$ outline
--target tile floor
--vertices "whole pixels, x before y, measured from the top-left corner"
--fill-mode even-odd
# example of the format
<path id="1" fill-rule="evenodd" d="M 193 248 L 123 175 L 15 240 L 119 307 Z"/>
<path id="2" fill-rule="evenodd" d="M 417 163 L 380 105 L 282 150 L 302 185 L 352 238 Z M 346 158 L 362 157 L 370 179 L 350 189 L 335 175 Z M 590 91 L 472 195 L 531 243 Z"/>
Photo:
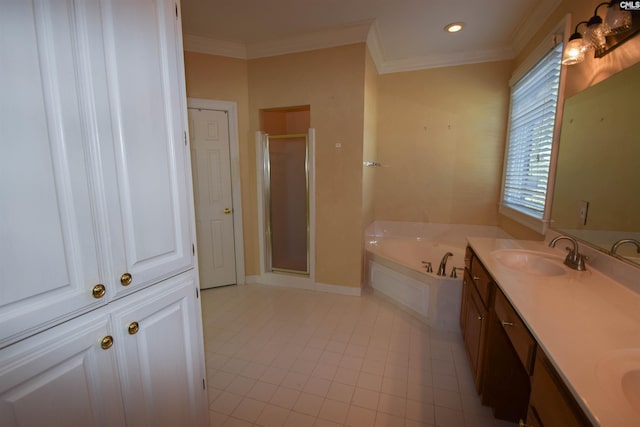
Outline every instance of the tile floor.
<path id="1" fill-rule="evenodd" d="M 506 426 L 511 424 L 493 419 L 490 409 L 481 406 L 475 391 L 468 360 L 459 334 L 436 332 L 391 302 L 369 293 L 356 297 L 260 285 L 243 285 L 202 291 L 202 302 L 211 426 L 320 427 L 348 426 L 352 427 L 475 426 Z"/>

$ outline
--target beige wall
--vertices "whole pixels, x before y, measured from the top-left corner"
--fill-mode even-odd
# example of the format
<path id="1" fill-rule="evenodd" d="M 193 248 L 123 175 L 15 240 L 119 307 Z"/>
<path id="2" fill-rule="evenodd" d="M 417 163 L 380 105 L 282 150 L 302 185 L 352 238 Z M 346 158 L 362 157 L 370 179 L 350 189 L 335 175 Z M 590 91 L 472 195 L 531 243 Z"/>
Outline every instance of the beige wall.
<path id="1" fill-rule="evenodd" d="M 392 220 L 482 224 L 498 224 L 516 237 L 534 239 L 542 236 L 497 213 L 506 135 L 509 91 L 508 81 L 512 72 L 569 11 L 573 14 L 573 22 L 591 17 L 594 5 L 576 0 L 564 0 L 515 60 L 382 75 L 378 75 L 364 44 L 359 44 L 247 61 L 216 56 L 185 52 L 187 95 L 192 97 L 234 101 L 238 103 L 246 275 L 259 273 L 254 132 L 260 128 L 259 109 L 310 105 L 312 127 L 316 128 L 317 141 L 317 222 L 316 265 L 318 282 L 348 286 L 361 286 L 362 229 L 373 220 Z M 602 59 L 588 59 L 582 64 L 567 68 L 565 95 L 571 96 L 640 60 L 640 37 L 636 37 Z M 362 168 L 362 161 L 376 161 L 383 164 L 383 168 Z"/>
<path id="2" fill-rule="evenodd" d="M 376 169 L 375 219 L 386 220 L 496 225 L 498 220 L 497 208 L 501 175 L 509 91 L 507 82 L 512 64 L 506 61 L 382 75 L 378 79 L 378 159 L 384 167 Z"/>
<path id="3" fill-rule="evenodd" d="M 245 271 L 247 275 L 254 275 L 259 273 L 257 206 L 254 139 L 253 135 L 249 128 L 248 68 L 245 60 L 236 59 L 190 52 L 185 52 L 185 74 L 188 97 L 229 101 L 236 102 L 238 111 L 239 143 L 239 151 L 241 175 L 244 243 Z"/>
<path id="4" fill-rule="evenodd" d="M 597 59 L 588 54 L 586 59 L 583 63 L 566 67 L 566 76 L 564 96 L 568 98 L 583 90 L 600 82 L 612 75 L 640 61 L 640 36 L 636 36 L 602 58 Z M 564 0 L 556 10 L 547 20 L 515 60 L 514 69 L 525 60 L 544 38 L 563 18 L 567 13 L 571 13 L 571 31 L 573 31 L 577 22 L 589 19 L 593 14 L 594 7 L 599 3 L 595 2 L 585 2 L 581 0 Z M 519 238 L 533 238 L 542 239 L 542 236 L 510 220 L 504 216 L 500 216 L 500 225 L 511 234 Z M 580 25 L 579 31 L 584 31 L 584 25 Z M 600 9 L 601 17 L 604 12 L 605 8 Z"/>
<path id="5" fill-rule="evenodd" d="M 377 86 L 378 75 L 376 67 L 367 49 L 365 68 L 364 93 L 364 114 L 363 147 L 363 161 L 376 162 L 378 157 L 377 152 Z M 363 226 L 365 227 L 374 221 L 375 183 L 375 178 L 377 169 L 372 167 L 363 167 L 363 190 L 362 210 Z"/>
<path id="6" fill-rule="evenodd" d="M 340 47 L 252 60 L 248 61 L 250 110 L 250 129 L 258 130 L 260 109 L 305 105 L 310 105 L 311 125 L 316 131 L 316 282 L 355 287 L 361 286 L 361 266 L 362 247 L 361 240 L 362 218 L 362 167 L 364 100 L 365 44 L 356 44 Z"/>

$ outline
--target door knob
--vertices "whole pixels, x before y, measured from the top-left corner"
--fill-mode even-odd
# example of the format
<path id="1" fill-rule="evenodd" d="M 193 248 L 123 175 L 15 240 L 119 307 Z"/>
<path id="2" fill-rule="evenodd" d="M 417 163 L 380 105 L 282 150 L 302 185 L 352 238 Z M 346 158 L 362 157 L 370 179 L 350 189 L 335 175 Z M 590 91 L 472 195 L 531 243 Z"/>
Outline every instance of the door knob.
<path id="1" fill-rule="evenodd" d="M 224 208 L 224 214 L 229 214 L 233 211 L 229 208 Z"/>
<path id="2" fill-rule="evenodd" d="M 125 273 L 121 276 L 120 281 L 123 287 L 124 286 L 128 286 L 132 281 L 132 275 L 129 273 Z"/>
<path id="3" fill-rule="evenodd" d="M 93 287 L 92 292 L 93 297 L 97 299 L 101 298 L 106 294 L 106 290 L 105 286 L 101 284 L 98 284 Z"/>

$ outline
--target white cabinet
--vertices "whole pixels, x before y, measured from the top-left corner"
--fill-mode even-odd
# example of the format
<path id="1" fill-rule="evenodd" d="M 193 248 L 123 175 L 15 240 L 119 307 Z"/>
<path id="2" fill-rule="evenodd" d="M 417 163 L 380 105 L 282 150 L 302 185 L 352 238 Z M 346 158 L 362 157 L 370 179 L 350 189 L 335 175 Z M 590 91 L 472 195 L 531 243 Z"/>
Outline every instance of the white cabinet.
<path id="1" fill-rule="evenodd" d="M 200 315 L 195 274 L 192 270 L 104 307 L 0 350 L 0 418 L 3 426 L 125 426 L 161 426 L 206 426 L 207 396 L 204 384 L 202 333 L 198 319 Z M 105 337 L 111 338 L 111 342 L 103 347 Z"/>
<path id="2" fill-rule="evenodd" d="M 2 1 L 0 20 L 0 145 L 0 347 L 63 319 L 107 303 L 92 296 L 92 288 L 106 280 L 101 264 L 100 239 L 107 234 L 96 218 L 104 197 L 98 186 L 101 177 L 95 159 L 98 155 L 100 135 L 93 128 L 97 108 L 88 101 L 93 90 L 83 50 L 101 50 L 100 34 L 86 34 L 81 47 L 78 38 L 79 28 L 97 24 L 89 12 L 82 17 L 74 16 L 72 8 L 60 7 L 52 2 Z"/>
<path id="3" fill-rule="evenodd" d="M 204 382 L 205 377 L 201 323 L 196 321 L 194 313 L 200 316 L 199 302 L 196 298 L 197 289 L 194 271 L 167 280 L 161 284 L 142 291 L 120 301 L 114 307 L 113 319 L 115 348 L 118 354 L 119 367 L 127 424 L 134 426 L 166 427 L 206 425 L 207 395 Z"/>
<path id="4" fill-rule="evenodd" d="M 7 419 L 19 425 L 122 425 L 123 417 L 131 425 L 206 425 L 206 397 L 203 401 L 204 361 L 194 250 L 194 221 L 186 113 L 179 3 L 173 0 L 0 0 L 0 243 L 0 424 Z M 132 322 L 134 317 L 142 328 L 135 336 L 121 329 L 120 321 Z M 114 337 L 114 347 L 104 351 L 98 341 L 108 334 Z"/>
<path id="5" fill-rule="evenodd" d="M 68 427 L 83 426 L 125 426 L 116 359 L 115 348 L 101 349 L 101 339 L 112 334 L 109 316 L 102 308 L 22 341 L 0 351 L 0 424 L 7 427 L 28 426 Z"/>
<path id="6" fill-rule="evenodd" d="M 134 291 L 194 267 L 192 194 L 186 133 L 185 102 L 180 26 L 175 1 L 56 1 L 6 1 L 2 2 L 0 50 L 4 65 L 0 68 L 0 139 L 3 148 L 0 158 L 0 243 L 0 347 Z M 104 297 L 92 292 L 96 285 L 104 285 Z"/>
<path id="7" fill-rule="evenodd" d="M 113 196 L 108 204 L 110 228 L 117 232 L 111 234 L 112 277 L 115 294 L 123 294 L 193 267 L 194 260 L 192 230 L 192 194 L 186 131 L 186 101 L 182 59 L 181 31 L 176 2 L 163 0 L 138 0 L 134 1 L 104 1 L 100 3 L 106 60 L 110 122 L 114 155 L 116 179 L 109 182 L 118 186 L 110 189 Z M 132 276 L 132 283 L 124 288 L 119 280 L 125 272 Z M 107 164 L 105 168 L 113 169 L 113 165 Z"/>

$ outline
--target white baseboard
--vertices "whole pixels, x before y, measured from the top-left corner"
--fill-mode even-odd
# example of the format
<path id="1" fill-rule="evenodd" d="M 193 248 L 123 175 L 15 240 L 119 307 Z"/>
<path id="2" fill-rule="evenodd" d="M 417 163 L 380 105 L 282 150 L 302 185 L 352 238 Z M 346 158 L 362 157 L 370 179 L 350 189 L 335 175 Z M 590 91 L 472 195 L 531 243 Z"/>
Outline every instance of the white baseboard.
<path id="1" fill-rule="evenodd" d="M 351 296 L 361 296 L 361 288 L 351 287 L 331 284 L 327 284 L 315 282 L 309 278 L 283 274 L 267 273 L 260 275 L 256 275 L 246 276 L 246 282 L 266 285 L 318 291 Z"/>

